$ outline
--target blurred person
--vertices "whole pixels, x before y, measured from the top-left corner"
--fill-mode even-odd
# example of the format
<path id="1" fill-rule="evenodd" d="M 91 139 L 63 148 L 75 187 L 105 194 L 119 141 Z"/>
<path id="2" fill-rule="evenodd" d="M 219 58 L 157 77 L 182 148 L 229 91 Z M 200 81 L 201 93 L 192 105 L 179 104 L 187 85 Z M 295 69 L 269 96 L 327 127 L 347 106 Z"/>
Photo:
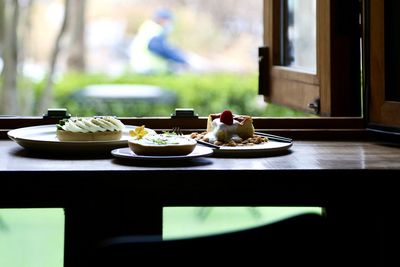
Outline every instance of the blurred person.
<path id="1" fill-rule="evenodd" d="M 148 74 L 159 73 L 173 73 L 177 71 L 181 68 L 189 67 L 188 61 L 184 53 L 169 44 L 167 39 L 172 29 L 173 23 L 173 14 L 169 9 L 161 8 L 154 13 L 153 18 L 145 21 L 143 23 L 139 28 L 138 32 L 133 41 L 130 47 L 131 65 L 134 71 L 138 73 Z"/>

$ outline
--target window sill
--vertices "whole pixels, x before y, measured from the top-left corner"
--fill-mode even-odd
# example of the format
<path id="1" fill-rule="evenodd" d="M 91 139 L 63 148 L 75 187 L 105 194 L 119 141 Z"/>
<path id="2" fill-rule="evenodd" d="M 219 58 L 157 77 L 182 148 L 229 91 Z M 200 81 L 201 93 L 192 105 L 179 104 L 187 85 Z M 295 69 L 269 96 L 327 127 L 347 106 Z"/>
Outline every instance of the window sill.
<path id="1" fill-rule="evenodd" d="M 287 118 L 263 118 L 255 117 L 253 119 L 255 128 L 259 131 L 267 131 L 272 133 L 281 134 L 293 138 L 319 139 L 352 138 L 350 137 L 358 138 L 361 136 L 366 136 L 365 123 L 364 119 L 360 118 L 345 117 L 343 118 Z M 201 117 L 197 119 L 173 119 L 165 117 L 155 117 L 149 118 L 144 117 L 140 118 L 120 118 L 126 125 L 145 125 L 150 128 L 158 130 L 172 129 L 175 125 L 187 131 L 201 131 L 206 129 L 207 121 L 207 117 Z M 32 126 L 58 123 L 58 119 L 44 119 L 40 117 L 13 117 L 2 117 L 0 120 L 0 139 L 7 139 L 7 132 L 13 129 Z"/>

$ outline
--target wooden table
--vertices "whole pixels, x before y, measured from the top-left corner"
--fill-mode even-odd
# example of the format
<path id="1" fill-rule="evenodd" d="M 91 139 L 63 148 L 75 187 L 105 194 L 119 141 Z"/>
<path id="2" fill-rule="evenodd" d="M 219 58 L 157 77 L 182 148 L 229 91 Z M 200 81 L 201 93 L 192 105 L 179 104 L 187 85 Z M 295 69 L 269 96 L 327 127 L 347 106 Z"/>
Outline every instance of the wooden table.
<path id="1" fill-rule="evenodd" d="M 33 153 L 25 150 L 12 141 L 0 141 L 0 182 L 3 190 L 0 196 L 0 207 L 62 207 L 66 210 L 65 266 L 80 266 L 81 260 L 95 243 L 106 237 L 121 234 L 162 233 L 162 207 L 170 206 L 318 206 L 326 208 L 330 226 L 329 238 L 334 242 L 341 242 L 340 249 L 332 254 L 334 259 L 365 266 L 380 261 L 388 255 L 379 254 L 379 247 L 391 237 L 381 235 L 380 230 L 388 224 L 382 224 L 382 218 L 394 219 L 391 210 L 398 201 L 396 185 L 400 175 L 400 145 L 370 142 L 310 141 L 296 141 L 290 151 L 282 155 L 260 158 L 199 158 L 189 162 L 140 163 L 113 158 L 108 155 L 95 157 L 81 156 L 62 156 Z"/>

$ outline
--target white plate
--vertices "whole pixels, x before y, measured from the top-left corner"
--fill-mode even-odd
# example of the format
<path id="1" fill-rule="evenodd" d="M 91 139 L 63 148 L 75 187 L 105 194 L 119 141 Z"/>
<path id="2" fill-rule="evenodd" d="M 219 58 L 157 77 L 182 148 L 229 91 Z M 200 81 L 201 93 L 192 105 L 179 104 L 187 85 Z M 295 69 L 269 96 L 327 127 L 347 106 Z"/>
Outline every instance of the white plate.
<path id="1" fill-rule="evenodd" d="M 116 157 L 137 160 L 159 160 L 157 161 L 164 160 L 184 160 L 189 159 L 206 156 L 213 154 L 213 149 L 206 147 L 197 145 L 192 153 L 188 154 L 189 155 L 177 156 L 144 156 L 135 154 L 129 147 L 127 148 L 121 148 L 115 149 L 111 151 L 111 154 Z"/>
<path id="2" fill-rule="evenodd" d="M 61 141 L 56 138 L 56 124 L 49 125 L 37 126 L 21 128 L 9 131 L 8 136 L 24 148 L 43 151 L 49 151 L 62 153 L 63 152 L 93 152 L 110 151 L 113 149 L 128 146 L 129 131 L 136 128 L 137 126 L 126 125 L 126 127 L 123 131 L 121 139 L 113 141 Z M 145 128 L 148 132 L 154 132 L 153 130 Z"/>
<path id="3" fill-rule="evenodd" d="M 267 142 L 250 146 L 239 146 L 233 147 L 223 146 L 218 149 L 214 149 L 214 155 L 216 156 L 239 157 L 243 156 L 247 157 L 265 156 L 272 155 L 284 152 L 290 148 L 294 144 L 291 142 L 279 142 L 270 140 Z"/>

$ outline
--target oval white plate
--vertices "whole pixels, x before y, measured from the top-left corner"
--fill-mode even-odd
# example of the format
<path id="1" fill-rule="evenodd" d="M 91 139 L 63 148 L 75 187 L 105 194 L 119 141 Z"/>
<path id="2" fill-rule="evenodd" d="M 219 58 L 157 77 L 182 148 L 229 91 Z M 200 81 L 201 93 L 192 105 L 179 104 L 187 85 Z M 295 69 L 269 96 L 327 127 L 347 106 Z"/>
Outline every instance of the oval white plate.
<path id="1" fill-rule="evenodd" d="M 237 146 L 235 147 L 223 146 L 218 149 L 213 149 L 214 152 L 214 156 L 241 157 L 242 156 L 248 157 L 265 156 L 276 154 L 280 152 L 284 152 L 290 148 L 294 144 L 291 142 L 280 142 L 269 140 L 269 141 L 261 144 L 257 144 L 250 146 Z"/>
<path id="2" fill-rule="evenodd" d="M 19 128 L 8 132 L 8 136 L 24 148 L 42 151 L 63 152 L 83 152 L 110 151 L 116 148 L 128 146 L 129 131 L 134 129 L 138 126 L 127 125 L 123 132 L 120 140 L 108 141 L 61 141 L 56 138 L 56 124 L 46 125 L 29 127 Z M 149 132 L 154 132 L 153 130 L 145 128 Z"/>
<path id="3" fill-rule="evenodd" d="M 188 154 L 189 155 L 175 156 L 148 156 L 136 155 L 129 147 L 127 148 L 121 148 L 115 149 L 111 151 L 111 154 L 116 157 L 135 160 L 185 160 L 200 157 L 208 156 L 212 154 L 213 154 L 213 149 L 210 148 L 197 145 L 192 153 Z"/>

